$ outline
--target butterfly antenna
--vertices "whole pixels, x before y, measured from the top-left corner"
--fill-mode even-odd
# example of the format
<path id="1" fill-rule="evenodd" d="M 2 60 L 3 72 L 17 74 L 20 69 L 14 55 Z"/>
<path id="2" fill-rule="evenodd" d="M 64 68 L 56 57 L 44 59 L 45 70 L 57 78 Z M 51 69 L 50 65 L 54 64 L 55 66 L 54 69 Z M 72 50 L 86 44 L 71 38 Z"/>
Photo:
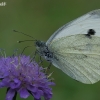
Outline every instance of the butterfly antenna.
<path id="1" fill-rule="evenodd" d="M 33 38 L 34 40 L 32 41 L 38 41 L 35 39 L 31 36 L 22 32 L 16 31 L 18 30 L 12 30 L 15 32 L 20 33 L 29 37 Z M 29 40 L 28 39 L 28 41 L 29 41 Z"/>
<path id="2" fill-rule="evenodd" d="M 24 40 L 22 41 L 18 41 L 16 42 L 20 43 L 28 41 L 37 41 L 35 40 Z"/>

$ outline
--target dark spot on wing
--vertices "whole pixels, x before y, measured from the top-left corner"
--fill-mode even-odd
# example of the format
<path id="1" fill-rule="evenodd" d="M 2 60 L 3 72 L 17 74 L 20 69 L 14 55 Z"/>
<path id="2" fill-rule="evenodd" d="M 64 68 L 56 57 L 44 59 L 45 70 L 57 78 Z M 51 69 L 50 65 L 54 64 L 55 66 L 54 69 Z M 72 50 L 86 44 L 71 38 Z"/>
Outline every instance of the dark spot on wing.
<path id="1" fill-rule="evenodd" d="M 89 35 L 95 35 L 95 33 L 96 33 L 94 29 L 89 29 L 88 32 Z"/>
<path id="2" fill-rule="evenodd" d="M 91 35 L 95 35 L 95 33 L 96 33 L 94 29 L 89 29 L 87 32 L 86 36 L 90 38 L 91 38 Z"/>

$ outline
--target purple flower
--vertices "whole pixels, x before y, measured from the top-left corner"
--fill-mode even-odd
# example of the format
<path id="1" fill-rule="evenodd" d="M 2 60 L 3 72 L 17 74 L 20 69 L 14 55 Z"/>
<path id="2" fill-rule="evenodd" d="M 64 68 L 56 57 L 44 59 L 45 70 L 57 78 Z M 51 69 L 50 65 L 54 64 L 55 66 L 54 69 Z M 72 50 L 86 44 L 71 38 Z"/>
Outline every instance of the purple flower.
<path id="1" fill-rule="evenodd" d="M 42 96 L 46 99 L 44 100 L 50 100 L 50 99 L 52 96 L 52 88 L 51 90 L 50 86 L 55 84 L 48 79 L 46 74 L 44 73 L 43 72 L 43 68 L 38 65 L 35 61 L 31 61 L 29 56 L 16 56 L 14 57 L 1 57 L 0 60 L 0 88 L 5 87 L 7 87 L 6 100 L 16 100 L 16 96 L 18 92 L 19 93 L 21 98 L 26 98 L 31 94 L 34 98 L 36 100 L 41 100 L 41 96 Z"/>

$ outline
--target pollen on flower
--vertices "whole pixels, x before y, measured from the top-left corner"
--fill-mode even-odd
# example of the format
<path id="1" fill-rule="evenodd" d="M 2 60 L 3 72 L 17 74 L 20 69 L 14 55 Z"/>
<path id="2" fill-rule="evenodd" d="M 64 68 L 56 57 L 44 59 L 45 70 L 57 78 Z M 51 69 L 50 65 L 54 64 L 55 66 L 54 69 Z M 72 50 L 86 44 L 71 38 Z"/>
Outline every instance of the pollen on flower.
<path id="1" fill-rule="evenodd" d="M 50 99 L 52 96 L 52 89 L 49 87 L 55 84 L 49 80 L 45 73 L 43 73 L 43 68 L 38 65 L 35 61 L 30 61 L 30 57 L 28 56 L 20 55 L 22 56 L 5 57 L 0 57 L 0 80 L 1 78 L 0 84 L 0 88 L 4 87 L 8 87 L 7 88 L 6 100 L 17 100 L 15 99 L 18 92 L 21 98 L 26 98 L 31 94 L 35 99 L 36 100 L 41 100 L 41 96 L 42 96 L 46 99 L 44 100 L 50 100 Z"/>

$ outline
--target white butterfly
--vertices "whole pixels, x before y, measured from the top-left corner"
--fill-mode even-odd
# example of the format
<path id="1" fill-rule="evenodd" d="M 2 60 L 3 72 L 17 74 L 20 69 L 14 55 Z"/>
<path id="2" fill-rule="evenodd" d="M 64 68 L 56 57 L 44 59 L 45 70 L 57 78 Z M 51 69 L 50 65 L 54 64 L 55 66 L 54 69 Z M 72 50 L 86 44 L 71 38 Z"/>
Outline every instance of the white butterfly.
<path id="1" fill-rule="evenodd" d="M 53 65 L 61 70 L 72 78 L 83 83 L 90 84 L 92 84 L 100 80 L 100 36 L 100 9 L 89 12 L 81 17 L 77 18 L 77 19 L 66 24 L 57 30 L 49 39 L 46 43 L 41 41 L 37 41 L 36 44 L 37 49 L 38 53 L 48 61 L 50 61 Z"/>

